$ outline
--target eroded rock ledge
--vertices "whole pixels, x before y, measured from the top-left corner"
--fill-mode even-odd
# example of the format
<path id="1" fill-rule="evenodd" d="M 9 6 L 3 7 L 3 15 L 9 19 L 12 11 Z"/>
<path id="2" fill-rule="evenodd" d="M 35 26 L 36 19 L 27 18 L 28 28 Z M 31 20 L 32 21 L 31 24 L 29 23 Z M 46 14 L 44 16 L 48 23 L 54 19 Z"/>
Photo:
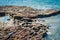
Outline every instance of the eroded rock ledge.
<path id="1" fill-rule="evenodd" d="M 60 14 L 60 10 L 55 10 L 51 9 L 47 10 L 42 10 L 34 9 L 30 7 L 22 6 L 0 6 L 0 13 L 5 13 L 3 12 L 10 14 L 14 16 L 27 17 L 36 17 L 41 16 L 45 17 L 46 15 L 46 17 L 51 16 L 58 14 Z"/>

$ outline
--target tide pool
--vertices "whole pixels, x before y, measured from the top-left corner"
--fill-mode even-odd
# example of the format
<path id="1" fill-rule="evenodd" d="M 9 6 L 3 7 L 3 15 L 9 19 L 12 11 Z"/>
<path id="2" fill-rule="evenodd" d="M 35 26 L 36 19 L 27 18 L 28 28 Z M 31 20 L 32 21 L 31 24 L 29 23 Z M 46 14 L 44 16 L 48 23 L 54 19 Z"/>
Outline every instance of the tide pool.
<path id="1" fill-rule="evenodd" d="M 8 16 L 2 16 L 4 17 L 0 17 L 0 22 L 8 22 L 8 18 L 9 19 L 11 18 Z"/>

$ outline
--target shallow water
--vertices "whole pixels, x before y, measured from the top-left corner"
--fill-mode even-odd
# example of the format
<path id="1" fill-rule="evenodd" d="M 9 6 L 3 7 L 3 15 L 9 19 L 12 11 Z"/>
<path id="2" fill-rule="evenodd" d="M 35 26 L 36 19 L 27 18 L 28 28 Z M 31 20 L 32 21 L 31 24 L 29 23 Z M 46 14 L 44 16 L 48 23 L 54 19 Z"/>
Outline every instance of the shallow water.
<path id="1" fill-rule="evenodd" d="M 8 22 L 8 18 L 9 19 L 11 18 L 8 16 L 2 16 L 4 17 L 0 17 L 0 22 Z"/>
<path id="2" fill-rule="evenodd" d="M 60 13 L 59 15 L 48 17 L 40 19 L 40 23 L 38 20 L 38 23 L 47 24 L 49 27 L 47 34 L 46 40 L 60 40 Z M 41 20 L 46 20 L 44 22 Z"/>
<path id="3" fill-rule="evenodd" d="M 47 33 L 49 35 L 45 38 L 48 38 L 45 40 L 60 40 L 60 13 L 59 15 L 53 16 L 46 18 L 42 18 L 45 19 L 48 25 L 50 25 L 50 26 Z"/>

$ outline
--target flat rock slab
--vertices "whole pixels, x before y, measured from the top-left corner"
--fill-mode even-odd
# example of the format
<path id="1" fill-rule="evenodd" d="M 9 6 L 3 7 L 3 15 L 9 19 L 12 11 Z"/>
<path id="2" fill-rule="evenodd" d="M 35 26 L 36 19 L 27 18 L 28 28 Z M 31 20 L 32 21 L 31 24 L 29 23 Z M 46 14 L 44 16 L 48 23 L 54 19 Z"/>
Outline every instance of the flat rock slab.
<path id="1" fill-rule="evenodd" d="M 60 10 L 51 10 L 53 9 L 44 10 L 32 9 L 34 8 L 23 6 L 0 6 L 0 12 L 4 12 L 10 14 L 14 14 L 14 16 L 18 16 L 25 17 L 34 17 L 40 15 L 47 15 L 54 14 L 56 12 L 60 11 Z"/>

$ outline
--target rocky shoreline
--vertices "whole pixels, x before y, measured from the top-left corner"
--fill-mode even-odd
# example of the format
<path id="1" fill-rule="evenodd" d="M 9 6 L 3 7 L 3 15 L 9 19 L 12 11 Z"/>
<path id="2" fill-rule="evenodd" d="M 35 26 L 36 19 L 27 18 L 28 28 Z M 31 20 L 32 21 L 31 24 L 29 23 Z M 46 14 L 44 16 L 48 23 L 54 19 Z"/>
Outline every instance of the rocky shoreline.
<path id="1" fill-rule="evenodd" d="M 47 28 L 48 30 L 48 25 L 47 25 L 40 23 L 36 23 L 36 20 L 34 19 L 46 17 L 51 17 L 49 16 L 60 14 L 60 11 L 58 10 L 42 10 L 34 9 L 30 7 L 22 6 L 2 6 L 4 7 L 0 6 L 0 15 L 1 17 L 6 15 L 7 14 L 12 17 L 13 21 L 12 19 L 13 23 L 11 24 L 14 26 L 9 27 L 9 25 L 6 29 L 5 27 L 7 26 L 2 26 L 4 27 L 0 28 L 0 40 L 46 40 L 45 38 L 47 35 L 47 30 L 48 32 Z M 44 19 L 43 22 L 45 21 Z M 9 18 L 9 20 L 10 20 L 10 19 Z"/>
<path id="2" fill-rule="evenodd" d="M 46 34 L 48 27 L 49 26 L 37 23 L 32 24 L 32 22 L 28 23 L 30 22 L 25 22 L 20 25 L 17 23 L 13 26 L 15 27 L 11 27 L 5 28 L 5 27 L 0 29 L 0 34 L 1 32 L 0 36 L 0 40 L 46 40 L 45 37 L 47 36 L 47 32 Z M 23 19 L 23 21 L 24 21 L 24 20 Z M 12 25 L 13 25 L 13 24 L 12 23 Z"/>
<path id="3" fill-rule="evenodd" d="M 46 16 L 47 17 L 55 15 L 60 13 L 60 10 L 49 9 L 47 10 L 42 10 L 34 9 L 30 7 L 24 6 L 0 6 L 0 14 L 3 13 L 4 13 L 16 16 L 25 17 L 33 17 L 42 16 Z"/>

